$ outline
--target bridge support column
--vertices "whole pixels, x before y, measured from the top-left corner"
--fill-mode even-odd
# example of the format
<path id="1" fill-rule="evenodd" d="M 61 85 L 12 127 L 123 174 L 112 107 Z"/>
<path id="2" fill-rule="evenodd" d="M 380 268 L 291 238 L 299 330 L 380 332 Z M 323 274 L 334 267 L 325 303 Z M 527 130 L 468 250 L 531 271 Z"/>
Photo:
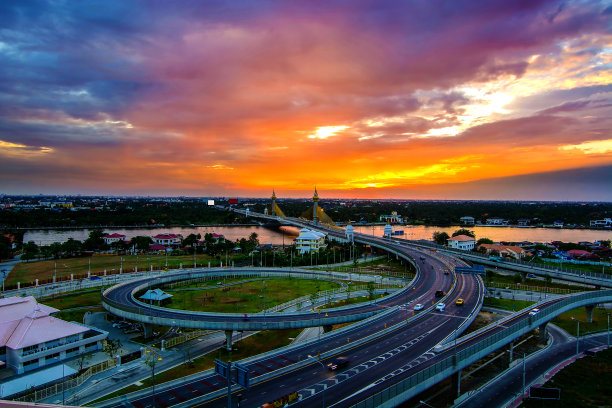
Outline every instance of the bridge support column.
<path id="1" fill-rule="evenodd" d="M 231 330 L 225 330 L 226 340 L 226 349 L 227 351 L 231 351 L 232 349 L 232 337 L 233 331 Z"/>
<path id="2" fill-rule="evenodd" d="M 149 323 L 143 323 L 143 334 L 145 339 L 149 338 L 152 336 L 153 332 L 153 325 Z"/>
<path id="3" fill-rule="evenodd" d="M 327 333 L 332 331 L 333 328 L 332 325 L 324 325 L 323 328 L 323 333 Z"/>
<path id="4" fill-rule="evenodd" d="M 520 272 L 521 276 L 522 283 L 523 282 L 525 282 L 526 281 L 527 273 L 523 272 Z"/>
<path id="5" fill-rule="evenodd" d="M 593 321 L 593 313 L 595 305 L 587 305 L 589 306 L 585 306 L 586 310 L 587 317 L 587 321 L 588 323 L 592 323 Z"/>
<path id="6" fill-rule="evenodd" d="M 547 330 L 546 332 L 547 323 L 545 323 L 539 326 L 539 341 L 541 344 L 545 344 L 547 341 Z"/>
<path id="7" fill-rule="evenodd" d="M 509 352 L 509 367 L 513 360 L 513 356 L 514 342 L 510 342 L 509 347 L 508 354 Z"/>
<path id="8" fill-rule="evenodd" d="M 461 370 L 460 370 L 456 373 L 452 374 L 452 391 L 455 398 L 460 396 L 461 394 L 461 385 L 460 387 L 461 379 Z"/>

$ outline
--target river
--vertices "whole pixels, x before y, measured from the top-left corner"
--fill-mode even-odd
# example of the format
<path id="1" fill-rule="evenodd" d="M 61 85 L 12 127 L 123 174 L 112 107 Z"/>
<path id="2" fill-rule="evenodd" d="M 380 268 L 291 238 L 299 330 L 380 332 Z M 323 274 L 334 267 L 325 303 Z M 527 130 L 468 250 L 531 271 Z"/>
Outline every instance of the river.
<path id="1" fill-rule="evenodd" d="M 193 227 L 105 229 L 104 232 L 124 234 L 129 239 L 135 236 L 151 236 L 163 233 L 169 233 L 180 234 L 184 237 L 192 233 L 197 234 L 214 233 L 224 235 L 226 239 L 234 241 L 241 238 L 248 238 L 251 233 L 256 233 L 260 243 L 265 244 L 286 245 L 291 244 L 299 232 L 298 228 L 285 226 L 278 230 L 270 229 L 260 226 L 217 226 L 213 227 Z M 506 241 L 517 242 L 521 241 L 544 242 L 557 241 L 572 242 L 587 241 L 591 242 L 612 239 L 612 231 L 604 230 L 541 228 L 498 227 L 475 226 L 466 228 L 474 231 L 477 239 L 486 237 L 496 241 Z M 48 245 L 54 242 L 63 242 L 71 238 L 76 240 L 83 241 L 88 237 L 90 229 L 75 229 L 73 230 L 31 230 L 26 232 L 24 236 L 24 242 L 34 241 L 38 245 Z M 445 232 L 450 235 L 461 226 L 447 227 L 423 226 L 393 226 L 393 231 L 400 230 L 404 231 L 404 235 L 398 235 L 397 238 L 414 239 L 426 239 L 431 240 L 435 231 Z M 354 231 L 370 235 L 382 236 L 384 225 L 366 226 L 356 225 Z"/>

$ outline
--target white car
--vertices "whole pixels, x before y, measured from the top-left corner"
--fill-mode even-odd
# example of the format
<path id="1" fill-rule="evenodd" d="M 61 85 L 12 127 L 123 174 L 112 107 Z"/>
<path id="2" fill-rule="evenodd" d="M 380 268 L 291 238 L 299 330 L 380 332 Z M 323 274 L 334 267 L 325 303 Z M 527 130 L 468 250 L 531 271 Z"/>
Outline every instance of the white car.
<path id="1" fill-rule="evenodd" d="M 438 303 L 436 306 L 436 310 L 441 311 L 443 311 L 445 308 L 445 304 L 443 303 Z"/>
<path id="2" fill-rule="evenodd" d="M 414 307 L 414 311 L 419 311 L 424 309 L 424 305 L 422 304 L 416 304 Z"/>
<path id="3" fill-rule="evenodd" d="M 529 313 L 529 316 L 534 316 L 539 313 L 540 309 L 536 308 L 532 309 Z"/>

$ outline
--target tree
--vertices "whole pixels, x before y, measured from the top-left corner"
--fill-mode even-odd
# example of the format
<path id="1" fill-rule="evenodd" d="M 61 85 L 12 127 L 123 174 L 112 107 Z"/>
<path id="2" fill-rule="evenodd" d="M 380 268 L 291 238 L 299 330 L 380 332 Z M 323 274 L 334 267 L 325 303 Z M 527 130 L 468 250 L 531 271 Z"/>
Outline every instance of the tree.
<path id="1" fill-rule="evenodd" d="M 446 245 L 447 241 L 450 237 L 449 236 L 446 232 L 442 232 L 436 231 L 433 234 L 433 241 L 439 245 Z"/>
<path id="2" fill-rule="evenodd" d="M 21 258 L 22 260 L 26 260 L 27 261 L 33 259 L 39 254 L 40 250 L 38 246 L 32 241 L 30 241 L 25 244 L 24 244 L 22 248 L 23 250 L 23 254 Z"/>
<path id="3" fill-rule="evenodd" d="M 367 290 L 369 295 L 369 299 L 372 300 L 374 299 L 375 287 L 375 285 L 373 281 L 369 281 L 367 284 Z"/>
<path id="4" fill-rule="evenodd" d="M 183 246 L 186 247 L 190 247 L 194 244 L 197 244 L 201 238 L 202 237 L 201 234 L 196 234 L 198 235 L 191 233 L 193 234 L 189 234 L 183 241 Z"/>
<path id="5" fill-rule="evenodd" d="M 122 346 L 120 339 L 109 339 L 107 338 L 103 347 L 103 352 L 109 355 L 109 358 L 112 359 L 116 357 L 118 353 Z"/>
<path id="6" fill-rule="evenodd" d="M 131 246 L 137 251 L 146 251 L 150 248 L 149 247 L 153 242 L 154 241 L 150 238 L 152 237 L 144 236 L 134 236 L 130 241 L 130 246 Z"/>
<path id="7" fill-rule="evenodd" d="M 462 229 L 464 228 L 457 230 L 452 234 L 452 237 L 463 235 L 469 236 L 475 238 L 475 232 L 467 229 Z"/>
<path id="8" fill-rule="evenodd" d="M 90 232 L 88 237 L 83 243 L 83 248 L 86 250 L 93 251 L 104 250 L 108 248 L 108 246 L 105 242 L 104 239 L 105 234 L 100 229 L 95 229 Z"/>
<path id="9" fill-rule="evenodd" d="M 78 253 L 80 253 L 82 249 L 82 245 L 81 241 L 75 240 L 72 238 L 70 238 L 62 244 L 62 251 L 72 257 L 73 256 Z"/>
<path id="10" fill-rule="evenodd" d="M 84 365 L 88 363 L 91 359 L 93 357 L 93 353 L 91 352 L 87 352 L 89 353 L 84 353 L 80 355 L 78 359 L 79 369 L 79 373 L 83 371 Z"/>
<path id="11" fill-rule="evenodd" d="M 63 251 L 62 244 L 57 242 L 55 242 L 49 245 L 49 250 L 52 255 L 54 259 L 58 259 L 62 253 Z"/>
<path id="12" fill-rule="evenodd" d="M 476 247 L 480 246 L 482 244 L 492 244 L 494 243 L 493 240 L 492 240 L 488 238 L 480 238 L 476 243 Z"/>
<path id="13" fill-rule="evenodd" d="M 12 253 L 12 244 L 10 238 L 4 236 L 0 236 L 0 259 L 6 259 L 11 257 Z"/>

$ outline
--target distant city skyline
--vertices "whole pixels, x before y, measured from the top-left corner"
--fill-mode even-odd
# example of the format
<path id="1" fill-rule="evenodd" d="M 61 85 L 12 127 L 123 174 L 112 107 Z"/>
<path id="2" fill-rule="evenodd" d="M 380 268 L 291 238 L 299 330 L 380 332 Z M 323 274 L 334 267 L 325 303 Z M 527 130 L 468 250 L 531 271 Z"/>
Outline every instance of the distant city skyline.
<path id="1" fill-rule="evenodd" d="M 122 0 L 66 2 L 38 1 L 1 1 L 0 6 L 0 77 L 7 79 L 0 86 L 0 194 L 46 194 L 267 197 L 274 188 L 279 198 L 311 197 L 315 184 L 322 198 L 534 200 L 563 201 L 612 201 L 612 2 L 601 1 L 389 1 L 318 2 L 314 1 L 146 2 Z"/>

